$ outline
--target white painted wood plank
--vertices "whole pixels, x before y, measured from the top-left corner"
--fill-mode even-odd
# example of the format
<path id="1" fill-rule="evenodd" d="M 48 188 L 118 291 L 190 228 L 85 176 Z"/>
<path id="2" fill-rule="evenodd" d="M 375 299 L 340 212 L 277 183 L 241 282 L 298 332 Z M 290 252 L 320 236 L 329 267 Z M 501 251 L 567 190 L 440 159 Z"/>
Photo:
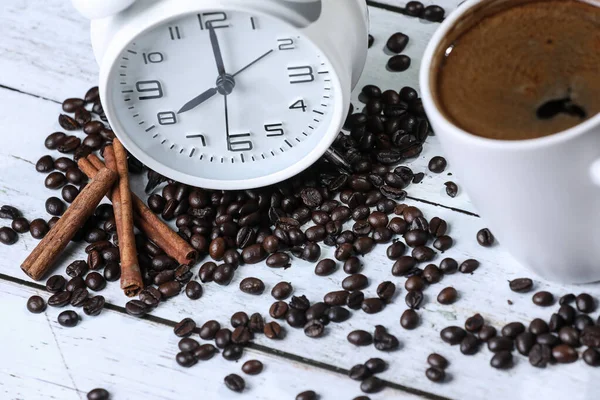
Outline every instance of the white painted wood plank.
<path id="1" fill-rule="evenodd" d="M 291 398 L 304 390 L 314 390 L 321 395 L 321 399 L 350 399 L 360 394 L 359 384 L 342 375 L 248 349 L 238 362 L 227 361 L 219 354 L 209 361 L 201 362 L 189 369 L 182 368 L 175 361 L 178 340 L 170 327 L 140 320 L 107 310 L 97 317 L 87 317 L 78 309 L 83 319 L 75 328 L 64 328 L 56 322 L 57 315 L 65 309 L 47 308 L 44 314 L 34 315 L 26 310 L 25 304 L 28 297 L 35 294 L 46 295 L 30 288 L 0 281 L 0 313 L 11 321 L 0 329 L 0 399 L 53 400 L 85 399 L 88 391 L 99 386 L 108 390 L 113 400 L 211 399 L 247 398 L 264 400 Z M 224 376 L 235 373 L 245 378 L 246 389 L 242 395 L 230 391 L 223 383 Z M 241 365 L 249 359 L 257 359 L 264 363 L 264 370 L 259 376 L 248 376 L 241 371 Z M 415 399 L 417 397 L 386 388 L 373 399 Z"/>
<path id="2" fill-rule="evenodd" d="M 0 43 L 0 84 L 59 101 L 67 97 L 82 96 L 90 86 L 97 84 L 98 69 L 91 50 L 87 23 L 74 12 L 69 1 L 53 0 L 42 2 L 30 0 L 5 0 L 0 16 L 0 36 L 4 38 Z M 421 57 L 428 40 L 439 24 L 426 21 L 371 7 L 371 32 L 377 40 L 369 52 L 368 64 L 355 92 L 353 105 L 362 107 L 357 98 L 361 88 L 366 84 L 375 84 L 384 89 L 398 89 L 407 85 L 418 88 L 418 73 Z M 446 196 L 444 182 L 450 179 L 446 174 L 452 171 L 452 164 L 444 174 L 431 174 L 427 168 L 428 161 L 434 156 L 442 154 L 439 143 L 435 137 L 430 137 L 424 151 L 416 160 L 412 160 L 407 164 L 416 172 L 425 172 L 426 176 L 422 183 L 410 186 L 408 190 L 410 196 L 421 198 L 440 204 L 475 212 L 466 194 L 462 190 L 456 198 Z M 390 73 L 384 68 L 390 56 L 384 53 L 383 49 L 389 36 L 398 31 L 406 32 L 411 39 L 405 53 L 412 58 L 412 65 L 405 73 Z"/>
<path id="3" fill-rule="evenodd" d="M 366 294 L 374 297 L 376 285 L 385 280 L 391 280 L 399 286 L 399 294 L 382 313 L 369 316 L 359 311 L 345 324 L 329 324 L 325 338 L 317 340 L 307 338 L 301 330 L 288 329 L 288 338 L 283 341 L 271 341 L 259 336 L 258 343 L 345 368 L 378 354 L 390 363 L 390 370 L 382 375 L 390 381 L 455 398 L 529 398 L 534 392 L 552 397 L 568 395 L 575 399 L 585 399 L 597 389 L 597 381 L 590 378 L 598 372 L 580 362 L 569 366 L 551 367 L 541 371 L 530 366 L 520 357 L 516 368 L 508 372 L 496 371 L 488 366 L 490 353 L 485 350 L 473 357 L 467 357 L 440 341 L 439 332 L 443 327 L 454 324 L 462 325 L 465 319 L 476 312 L 481 312 L 484 317 L 498 327 L 515 320 L 525 322 L 535 317 L 549 318 L 552 310 L 535 307 L 531 302 L 530 295 L 520 295 L 510 292 L 506 280 L 530 275 L 498 246 L 488 249 L 478 247 L 474 234 L 485 225 L 480 219 L 439 207 L 417 204 L 429 219 L 436 215 L 448 220 L 456 245 L 443 256 L 455 257 L 459 262 L 468 258 L 478 258 L 482 265 L 473 275 L 457 274 L 445 277 L 443 282 L 426 290 L 427 303 L 421 312 L 422 326 L 414 331 L 404 331 L 399 325 L 399 318 L 404 309 L 404 279 L 391 276 L 391 263 L 385 256 L 385 246 L 379 246 L 364 259 L 366 275 L 372 280 Z M 269 269 L 262 264 L 241 267 L 230 285 L 226 287 L 210 284 L 204 285 L 205 293 L 201 300 L 193 302 L 182 296 L 160 306 L 153 314 L 176 321 L 191 315 L 199 324 L 214 318 L 224 323 L 235 311 L 260 312 L 265 316 L 273 300 L 268 293 L 277 282 L 284 280 L 292 282 L 298 294 L 305 294 L 312 301 L 319 301 L 326 292 L 339 289 L 345 274 L 341 270 L 326 278 L 316 277 L 313 272 L 314 266 L 295 259 L 292 268 L 285 270 Z M 29 160 L 33 154 L 46 154 L 41 141 L 46 133 L 54 130 L 57 105 L 13 92 L 0 91 L 0 104 L 8 104 L 6 113 L 0 114 L 0 126 L 13 135 L 24 139 L 6 141 L 0 150 L 0 203 L 16 204 L 30 219 L 41 216 L 45 199 L 56 192 L 42 188 L 44 175 L 36 173 Z M 404 348 L 391 354 L 380 353 L 371 347 L 357 349 L 346 342 L 346 336 L 352 329 L 371 329 L 376 324 L 383 324 L 402 341 Z M 0 259 L 10 261 L 0 263 L 0 272 L 25 279 L 18 266 L 37 242 L 27 235 L 23 235 L 15 246 L 0 246 Z M 426 356 L 434 350 L 447 356 L 452 364 L 449 370 L 454 379 L 447 385 L 432 385 L 424 376 Z M 536 290 L 547 289 L 558 295 L 573 292 L 588 291 L 597 296 L 600 292 L 598 285 L 565 286 L 537 281 Z M 262 278 L 268 288 L 263 296 L 256 297 L 240 293 L 238 283 L 248 275 Z M 435 303 L 436 294 L 445 286 L 455 286 L 462 299 L 453 306 L 442 306 Z M 112 303 L 123 306 L 126 301 L 115 283 L 102 293 Z M 62 272 L 69 261 L 84 257 L 82 245 L 72 247 L 57 270 Z M 27 109 L 35 109 L 39 119 L 26 119 Z M 324 248 L 323 257 L 332 257 L 332 250 Z M 135 186 L 139 191 L 143 184 L 140 179 L 135 179 Z"/>

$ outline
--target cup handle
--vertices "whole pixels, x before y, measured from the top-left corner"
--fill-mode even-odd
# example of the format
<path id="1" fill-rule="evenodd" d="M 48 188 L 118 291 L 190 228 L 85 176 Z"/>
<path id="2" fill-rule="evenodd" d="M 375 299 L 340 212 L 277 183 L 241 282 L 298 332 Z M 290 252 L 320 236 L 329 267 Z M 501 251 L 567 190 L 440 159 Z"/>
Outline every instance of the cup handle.
<path id="1" fill-rule="evenodd" d="M 132 5 L 137 0 L 72 0 L 72 2 L 77 11 L 85 17 L 89 19 L 98 19 L 117 14 Z"/>
<path id="2" fill-rule="evenodd" d="M 600 186 L 600 159 L 596 159 L 591 165 L 589 171 L 590 177 L 592 181 L 595 185 Z"/>

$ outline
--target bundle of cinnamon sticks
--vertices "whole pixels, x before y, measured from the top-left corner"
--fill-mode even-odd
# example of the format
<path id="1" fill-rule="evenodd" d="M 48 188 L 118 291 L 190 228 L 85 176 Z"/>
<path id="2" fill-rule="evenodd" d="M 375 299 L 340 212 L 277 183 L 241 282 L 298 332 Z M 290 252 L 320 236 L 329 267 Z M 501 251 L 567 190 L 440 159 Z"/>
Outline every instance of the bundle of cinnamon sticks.
<path id="1" fill-rule="evenodd" d="M 130 297 L 137 295 L 144 287 L 141 270 L 138 261 L 134 232 L 134 225 L 152 241 L 180 263 L 188 265 L 196 260 L 196 250 L 161 220 L 130 190 L 127 163 L 127 152 L 119 140 L 115 139 L 112 144 L 104 148 L 105 165 L 98 157 L 92 154 L 78 161 L 78 166 L 91 180 L 90 184 L 82 191 L 59 221 L 22 264 L 23 271 L 35 280 L 41 279 L 54 264 L 63 250 L 78 230 L 92 214 L 105 194 L 112 201 L 117 229 L 121 262 L 121 287 L 126 295 Z"/>

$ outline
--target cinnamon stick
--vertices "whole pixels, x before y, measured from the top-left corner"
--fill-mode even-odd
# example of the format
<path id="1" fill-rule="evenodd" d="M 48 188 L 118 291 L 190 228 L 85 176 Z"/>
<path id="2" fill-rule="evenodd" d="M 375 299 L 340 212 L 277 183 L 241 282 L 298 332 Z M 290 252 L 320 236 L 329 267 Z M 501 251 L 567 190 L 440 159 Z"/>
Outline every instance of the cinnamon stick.
<path id="1" fill-rule="evenodd" d="M 104 154 L 107 166 L 112 170 L 116 170 L 119 176 L 119 180 L 113 191 L 119 190 L 119 201 L 113 203 L 116 225 L 121 227 L 121 233 L 118 232 L 119 238 L 119 245 L 121 264 L 121 286 L 126 296 L 131 297 L 136 295 L 142 290 L 144 286 L 137 255 L 134 235 L 133 214 L 127 162 L 127 155 L 126 151 L 118 139 L 115 139 L 112 146 L 105 147 Z"/>
<path id="2" fill-rule="evenodd" d="M 76 233 L 93 213 L 103 197 L 110 189 L 117 179 L 118 175 L 114 172 L 107 168 L 102 168 L 76 198 L 65 213 L 43 239 L 39 243 L 21 265 L 22 270 L 34 280 L 40 280 L 54 264 L 62 252 Z"/>
<path id="3" fill-rule="evenodd" d="M 134 212 L 134 223 L 147 237 L 170 256 L 177 260 L 181 264 L 188 265 L 195 261 L 197 254 L 196 250 L 187 242 L 183 239 L 158 217 L 153 213 L 139 197 L 132 193 L 133 206 Z M 104 167 L 104 163 L 96 156 L 92 154 L 88 156 L 86 161 L 80 160 L 79 165 L 80 169 L 90 178 L 94 176 L 95 171 L 90 170 L 94 167 L 96 171 Z"/>

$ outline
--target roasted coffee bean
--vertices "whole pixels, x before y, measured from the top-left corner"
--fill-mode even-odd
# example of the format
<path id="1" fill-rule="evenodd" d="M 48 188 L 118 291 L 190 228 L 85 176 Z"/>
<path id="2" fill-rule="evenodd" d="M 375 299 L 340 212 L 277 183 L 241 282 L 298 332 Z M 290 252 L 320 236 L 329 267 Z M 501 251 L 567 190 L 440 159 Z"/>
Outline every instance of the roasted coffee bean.
<path id="1" fill-rule="evenodd" d="M 248 343 L 253 337 L 253 335 L 248 328 L 249 327 L 243 326 L 237 326 L 233 331 L 231 337 L 231 341 L 236 344 L 244 345 Z"/>
<path id="2" fill-rule="evenodd" d="M 0 228 L 0 243 L 2 243 L 6 245 L 11 245 L 17 242 L 18 238 L 18 236 L 16 232 L 11 228 L 7 227 L 4 227 Z"/>
<path id="3" fill-rule="evenodd" d="M 186 284 L 185 292 L 188 298 L 192 300 L 196 300 L 200 298 L 202 296 L 203 292 L 203 291 L 202 287 L 200 283 L 196 281 L 191 281 Z"/>
<path id="4" fill-rule="evenodd" d="M 200 345 L 196 340 L 189 338 L 183 338 L 179 341 L 178 346 L 179 350 L 182 351 L 194 352 L 196 350 L 200 347 Z"/>
<path id="5" fill-rule="evenodd" d="M 583 352 L 582 357 L 585 362 L 590 366 L 600 366 L 600 353 L 596 350 L 592 348 L 588 348 Z"/>
<path id="6" fill-rule="evenodd" d="M 488 342 L 491 338 L 495 337 L 497 333 L 496 329 L 492 326 L 488 325 L 485 325 L 479 330 L 478 335 L 479 339 L 483 341 L 484 342 Z"/>
<path id="7" fill-rule="evenodd" d="M 215 335 L 215 345 L 219 348 L 223 349 L 230 345 L 231 343 L 231 337 L 232 331 L 227 328 L 221 328 Z"/>
<path id="8" fill-rule="evenodd" d="M 550 346 L 541 344 L 534 344 L 530 350 L 528 355 L 530 364 L 533 366 L 540 368 L 545 368 L 547 364 L 551 361 L 552 357 L 552 351 Z"/>
<path id="9" fill-rule="evenodd" d="M 56 172 L 51 172 L 45 179 L 45 186 L 50 189 L 58 189 L 62 187 L 66 184 L 66 179 L 65 175 L 60 172 L 54 171 Z"/>
<path id="10" fill-rule="evenodd" d="M 290 308 L 286 316 L 286 321 L 291 327 L 298 328 L 302 327 L 306 324 L 307 320 L 305 316 L 304 311 L 294 308 Z"/>
<path id="11" fill-rule="evenodd" d="M 48 226 L 50 230 L 57 224 L 60 219 L 59 217 L 54 216 L 48 220 Z M 77 239 L 73 241 L 80 241 L 81 239 L 79 238 Z"/>
<path id="12" fill-rule="evenodd" d="M 472 355 L 477 353 L 479 349 L 479 340 L 476 336 L 471 333 L 467 333 L 463 339 L 460 344 L 460 350 L 462 354 L 467 355 Z"/>
<path id="13" fill-rule="evenodd" d="M 578 354 L 576 350 L 572 347 L 566 344 L 560 344 L 552 348 L 552 355 L 555 360 L 559 363 L 572 363 L 578 360 Z"/>
<path id="14" fill-rule="evenodd" d="M 140 292 L 138 296 L 139 300 L 146 304 L 149 307 L 153 308 L 157 306 L 160 302 L 162 298 L 162 294 L 157 288 L 150 286 Z"/>
<path id="15" fill-rule="evenodd" d="M 319 276 L 327 276 L 333 273 L 337 268 L 337 266 L 334 260 L 326 258 L 318 262 L 315 268 L 315 274 Z"/>
<path id="16" fill-rule="evenodd" d="M 506 369 L 512 367 L 513 357 L 511 351 L 499 351 L 491 358 L 490 364 L 493 368 L 500 369 Z"/>
<path id="17" fill-rule="evenodd" d="M 354 330 L 348 334 L 347 339 L 351 344 L 358 346 L 366 346 L 371 344 L 373 340 L 373 336 L 369 332 L 362 330 Z"/>
<path id="18" fill-rule="evenodd" d="M 368 314 L 372 314 L 380 312 L 385 306 L 385 303 L 379 298 L 368 298 L 363 300 L 361 307 L 364 312 Z"/>
<path id="19" fill-rule="evenodd" d="M 434 367 L 431 367 L 427 369 L 425 374 L 428 379 L 433 382 L 442 382 L 445 378 L 445 370 Z"/>
<path id="20" fill-rule="evenodd" d="M 214 280 L 214 273 L 217 268 L 217 265 L 213 262 L 205 262 L 200 268 L 199 272 L 199 276 L 200 280 L 204 283 L 211 282 Z"/>
<path id="21" fill-rule="evenodd" d="M 445 158 L 440 156 L 435 156 L 429 161 L 428 168 L 431 172 L 437 173 L 441 173 L 445 170 L 447 166 L 447 162 Z"/>
<path id="22" fill-rule="evenodd" d="M 58 121 L 62 128 L 68 131 L 72 131 L 80 128 L 80 126 L 78 122 L 71 117 L 65 114 L 60 114 L 58 120 Z"/>
<path id="23" fill-rule="evenodd" d="M 265 286 L 262 280 L 253 277 L 249 277 L 242 280 L 239 286 L 241 291 L 248 294 L 259 295 L 264 292 Z"/>
<path id="24" fill-rule="evenodd" d="M 78 307 L 83 306 L 86 302 L 88 298 L 89 294 L 88 290 L 84 288 L 79 288 L 73 292 L 70 300 L 70 304 L 73 306 Z"/>
<path id="25" fill-rule="evenodd" d="M 348 274 L 353 274 L 358 273 L 362 269 L 362 265 L 360 260 L 357 257 L 353 256 L 347 259 L 344 263 L 343 270 Z"/>
<path id="26" fill-rule="evenodd" d="M 12 221 L 11 226 L 14 231 L 18 233 L 24 233 L 29 231 L 30 227 L 29 223 L 27 219 L 22 217 L 17 217 L 19 218 L 16 218 Z"/>
<path id="27" fill-rule="evenodd" d="M 422 291 L 425 286 L 425 282 L 420 276 L 414 275 L 408 278 L 405 283 L 405 289 L 408 291 Z"/>
<path id="28" fill-rule="evenodd" d="M 87 103 L 91 103 L 98 102 L 100 99 L 99 94 L 99 90 L 98 86 L 94 86 L 89 89 L 86 93 L 84 97 L 85 102 Z"/>
<path id="29" fill-rule="evenodd" d="M 32 313 L 37 314 L 44 312 L 46 308 L 46 304 L 43 298 L 39 296 L 35 295 L 29 298 L 27 302 L 27 307 L 28 311 Z"/>
<path id="30" fill-rule="evenodd" d="M 109 400 L 109 392 L 106 390 L 102 388 L 97 388 L 87 393 L 87 400 Z"/>
<path id="31" fill-rule="evenodd" d="M 588 326 L 594 325 L 594 322 L 590 316 L 581 314 L 583 315 L 579 315 L 576 317 L 573 325 L 577 330 L 582 331 Z"/>
<path id="32" fill-rule="evenodd" d="M 360 386 L 361 390 L 365 393 L 370 393 L 368 394 L 380 392 L 385 387 L 385 383 L 382 380 L 375 376 L 371 376 L 362 381 Z"/>
<path id="33" fill-rule="evenodd" d="M 516 347 L 520 354 L 527 356 L 536 342 L 536 338 L 535 335 L 529 332 L 521 332 L 515 339 Z"/>
<path id="34" fill-rule="evenodd" d="M 68 203 L 72 203 L 79 194 L 79 191 L 75 186 L 71 185 L 66 185 L 62 188 L 61 195 L 64 201 Z"/>
<path id="35" fill-rule="evenodd" d="M 429 231 L 432 236 L 436 237 L 440 237 L 445 235 L 447 230 L 447 225 L 446 221 L 440 218 L 436 217 L 433 217 L 429 222 Z"/>
<path id="36" fill-rule="evenodd" d="M 281 338 L 282 334 L 282 329 L 280 325 L 276 322 L 272 321 L 273 322 L 266 323 L 263 331 L 266 337 L 270 339 L 276 339 Z"/>
<path id="37" fill-rule="evenodd" d="M 410 67 L 411 63 L 411 58 L 406 55 L 402 54 L 398 55 L 392 57 L 388 60 L 387 67 L 389 71 L 397 72 L 401 72 L 405 71 Z"/>
<path id="38" fill-rule="evenodd" d="M 289 304 L 290 307 L 301 311 L 307 311 L 310 306 L 310 301 L 306 298 L 305 294 L 300 296 L 292 296 L 292 298 Z"/>
<path id="39" fill-rule="evenodd" d="M 450 327 L 443 328 L 441 332 L 440 331 L 440 336 L 443 341 L 452 345 L 458 344 L 463 340 L 466 335 L 466 331 L 460 327 L 456 326 L 448 326 Z"/>
<path id="40" fill-rule="evenodd" d="M 106 280 L 104 278 L 100 273 L 93 271 L 89 273 L 88 273 L 85 279 L 85 283 L 88 288 L 94 291 L 99 291 L 105 288 L 106 284 Z"/>
<path id="41" fill-rule="evenodd" d="M 386 253 L 387 257 L 391 260 L 396 260 L 398 259 L 405 253 L 406 247 L 403 242 L 397 241 L 389 246 L 387 249 Z"/>
<path id="42" fill-rule="evenodd" d="M 316 400 L 320 397 L 315 392 L 311 390 L 307 390 L 298 394 L 295 398 L 295 400 Z"/>
<path id="43" fill-rule="evenodd" d="M 520 293 L 525 293 L 531 290 L 533 286 L 533 282 L 531 279 L 527 278 L 518 278 L 511 281 L 509 281 L 509 286 L 512 291 Z"/>
<path id="44" fill-rule="evenodd" d="M 80 288 L 84 288 L 86 287 L 84 279 L 80 276 L 77 276 L 72 278 L 72 279 L 68 281 L 65 289 L 70 292 L 72 292 L 77 289 Z"/>
<path id="45" fill-rule="evenodd" d="M 72 167 L 74 168 L 70 168 L 66 171 L 65 176 L 68 182 L 74 185 L 78 185 L 82 183 L 85 177 L 85 176 L 81 170 L 77 167 Z"/>
<path id="46" fill-rule="evenodd" d="M 42 173 L 47 173 L 53 171 L 55 167 L 54 166 L 54 162 L 53 158 L 49 155 L 48 155 L 41 157 L 37 162 L 35 168 L 36 166 L 36 171 Z"/>
<path id="47" fill-rule="evenodd" d="M 102 311 L 105 305 L 106 300 L 102 295 L 96 295 L 98 296 L 89 297 L 83 305 L 83 310 L 86 315 L 91 316 L 95 316 L 99 315 Z"/>
<path id="48" fill-rule="evenodd" d="M 533 297 L 532 298 L 533 303 L 539 306 L 543 306 L 546 307 L 552 305 L 554 302 L 554 296 L 549 292 L 545 291 L 541 291 L 536 293 L 535 293 Z"/>
<path id="49" fill-rule="evenodd" d="M 80 147 L 81 143 L 81 139 L 75 136 L 67 136 L 61 143 L 57 148 L 59 152 L 64 154 L 73 153 Z"/>
<path id="50" fill-rule="evenodd" d="M 390 302 L 393 297 L 396 290 L 396 286 L 393 282 L 389 281 L 385 281 L 381 283 L 377 286 L 376 292 L 378 297 L 385 302 Z"/>
<path id="51" fill-rule="evenodd" d="M 427 242 L 429 238 L 429 234 L 426 231 L 418 229 L 408 231 L 404 234 L 404 238 L 407 245 L 411 247 L 415 247 L 424 246 Z"/>
<path id="52" fill-rule="evenodd" d="M 559 308 L 558 313 L 562 319 L 563 319 L 565 324 L 570 325 L 574 322 L 576 314 L 576 310 L 572 307 L 569 305 L 563 305 Z"/>
<path id="53" fill-rule="evenodd" d="M 168 298 L 173 297 L 179 294 L 181 287 L 180 283 L 176 281 L 172 281 L 161 284 L 158 288 L 163 298 L 167 299 Z"/>
<path id="54" fill-rule="evenodd" d="M 350 369 L 348 374 L 349 378 L 354 380 L 361 381 L 371 376 L 372 376 L 372 372 L 363 364 L 357 364 Z"/>
<path id="55" fill-rule="evenodd" d="M 494 243 L 495 239 L 493 235 L 489 229 L 485 228 L 477 232 L 477 236 L 476 237 L 479 244 L 484 247 L 491 247 Z"/>
<path id="56" fill-rule="evenodd" d="M 405 329 L 410 330 L 414 329 L 418 326 L 419 322 L 419 317 L 418 313 L 411 308 L 410 308 L 406 310 L 405 310 L 401 316 L 400 321 L 400 325 Z"/>
<path id="57" fill-rule="evenodd" d="M 354 253 L 354 249 L 352 244 L 350 243 L 344 243 L 340 245 L 339 245 L 335 251 L 334 256 L 337 260 L 341 261 L 345 261 L 352 257 Z"/>
<path id="58" fill-rule="evenodd" d="M 513 322 L 504 326 L 501 331 L 502 336 L 508 337 L 512 339 L 515 339 L 517 335 L 521 334 L 521 333 L 525 332 L 525 327 L 522 323 L 518 322 Z"/>
<path id="59" fill-rule="evenodd" d="M 219 265 L 214 271 L 213 278 L 214 282 L 220 285 L 228 285 L 231 281 L 233 277 L 235 269 L 231 264 L 225 264 L 227 263 Z"/>
<path id="60" fill-rule="evenodd" d="M 210 320 L 203 324 L 203 325 L 200 329 L 200 337 L 205 340 L 210 340 L 214 339 L 217 332 L 221 329 L 220 325 L 217 321 L 213 320 Z"/>
<path id="61" fill-rule="evenodd" d="M 459 267 L 459 271 L 462 273 L 471 273 L 475 271 L 479 266 L 479 262 L 476 260 L 472 259 L 468 259 L 461 263 Z"/>
<path id="62" fill-rule="evenodd" d="M 250 375 L 257 375 L 261 373 L 263 369 L 263 363 L 258 360 L 250 360 L 245 362 L 242 366 L 242 371 L 247 374 Z"/>
<path id="63" fill-rule="evenodd" d="M 579 338 L 580 334 L 578 330 L 570 326 L 565 326 L 560 329 L 558 335 L 559 338 L 563 343 L 573 347 L 580 347 Z"/>
<path id="64" fill-rule="evenodd" d="M 590 347 L 600 347 L 600 325 L 595 326 L 586 326 L 581 333 L 580 340 L 581 344 Z"/>
<path id="65" fill-rule="evenodd" d="M 226 243 L 223 237 L 217 237 L 210 242 L 209 249 L 209 254 L 211 258 L 217 261 L 222 260 L 226 249 Z M 252 253 L 247 253 L 246 257 L 249 257 L 251 255 L 255 256 L 255 251 L 258 251 L 258 248 L 254 248 Z M 258 247 L 262 250 L 262 247 Z"/>
<path id="66" fill-rule="evenodd" d="M 189 368 L 197 363 L 197 359 L 192 352 L 179 352 L 176 356 L 176 362 L 181 366 L 185 368 Z"/>
<path id="67" fill-rule="evenodd" d="M 393 233 L 398 234 L 402 234 L 406 233 L 407 230 L 409 225 L 405 220 L 399 217 L 395 217 L 390 220 L 388 227 Z"/>
<path id="68" fill-rule="evenodd" d="M 368 285 L 368 279 L 365 275 L 361 274 L 352 274 L 344 279 L 342 282 L 342 288 L 349 291 L 361 290 L 366 288 Z"/>
<path id="69" fill-rule="evenodd" d="M 392 275 L 397 276 L 403 276 L 407 275 L 410 271 L 416 267 L 417 261 L 414 257 L 410 256 L 401 256 L 394 264 L 392 268 Z"/>
<path id="70" fill-rule="evenodd" d="M 54 275 L 49 278 L 46 282 L 45 286 L 47 291 L 53 293 L 62 292 L 65 288 L 66 282 L 65 278 L 60 275 Z"/>
<path id="71" fill-rule="evenodd" d="M 422 14 L 422 18 L 432 22 L 440 22 L 444 19 L 444 15 L 445 13 L 444 9 L 436 5 L 432 5 L 425 8 Z"/>
<path id="72" fill-rule="evenodd" d="M 412 309 L 418 309 L 420 306 L 423 300 L 423 295 L 422 291 L 418 290 L 413 290 L 415 291 L 409 291 L 405 297 L 405 301 L 407 306 Z"/>
<path id="73" fill-rule="evenodd" d="M 76 312 L 71 310 L 66 310 L 68 311 L 64 311 L 59 314 L 57 320 L 60 325 L 64 327 L 73 327 L 77 325 L 79 321 L 79 316 Z"/>
<path id="74" fill-rule="evenodd" d="M 443 370 L 447 368 L 449 364 L 446 358 L 441 355 L 436 353 L 433 353 L 428 356 L 427 361 L 430 366 L 433 367 Z"/>
<path id="75" fill-rule="evenodd" d="M 428 264 L 423 270 L 422 278 L 426 280 L 425 281 L 430 284 L 433 284 L 438 282 L 441 280 L 442 274 L 439 268 L 433 264 Z"/>
<path id="76" fill-rule="evenodd" d="M 433 243 L 433 247 L 442 252 L 443 252 L 451 248 L 453 244 L 453 240 L 450 236 L 444 235 L 435 239 Z"/>
<path id="77" fill-rule="evenodd" d="M 278 300 L 282 300 L 288 297 L 292 293 L 293 289 L 291 283 L 287 282 L 280 282 L 274 286 L 271 292 L 271 294 L 274 298 Z"/>
<path id="78" fill-rule="evenodd" d="M 249 323 L 249 317 L 246 312 L 240 311 L 233 314 L 230 321 L 232 326 L 235 328 L 239 326 L 245 326 Z"/>
<path id="79" fill-rule="evenodd" d="M 351 309 L 356 310 L 360 308 L 364 299 L 364 293 L 360 291 L 356 291 L 347 295 L 346 302 L 345 304 Z"/>
<path id="80" fill-rule="evenodd" d="M 326 314 L 330 321 L 337 323 L 345 321 L 350 317 L 350 312 L 346 308 L 339 306 L 334 306 L 327 309 Z M 325 306 L 327 306 L 323 303 L 319 303 Z M 307 319 L 308 317 L 308 309 L 307 311 Z"/>
<path id="81" fill-rule="evenodd" d="M 364 365 L 365 365 L 372 374 L 377 374 L 383 372 L 387 369 L 388 366 L 386 362 L 380 358 L 370 358 L 370 359 L 366 361 Z"/>
<path id="82" fill-rule="evenodd" d="M 67 135 L 65 133 L 61 132 L 55 132 L 51 134 L 45 139 L 45 147 L 48 149 L 53 150 L 57 149 L 60 144 L 65 140 Z"/>
<path id="83" fill-rule="evenodd" d="M 469 332 L 474 333 L 472 332 L 477 332 L 483 327 L 484 321 L 483 317 L 478 313 L 468 318 L 465 322 L 465 329 Z"/>
<path id="84" fill-rule="evenodd" d="M 202 345 L 195 350 L 194 351 L 194 357 L 195 357 L 199 360 L 200 360 L 204 361 L 209 360 L 214 357 L 214 356 L 218 351 L 216 347 L 211 344 L 207 343 Z"/>
<path id="85" fill-rule="evenodd" d="M 376 325 L 373 337 L 374 346 L 377 350 L 384 351 L 389 351 L 396 350 L 400 344 L 397 337 L 387 332 L 387 330 L 384 326 L 380 325 Z"/>
<path id="86" fill-rule="evenodd" d="M 452 258 L 444 258 L 440 263 L 439 269 L 445 274 L 451 274 L 455 273 L 458 269 L 458 263 Z"/>
<path id="87" fill-rule="evenodd" d="M 487 340 L 488 345 L 488 349 L 493 352 L 505 351 L 512 351 L 514 347 L 514 343 L 512 338 L 504 336 L 495 336 Z"/>
<path id="88" fill-rule="evenodd" d="M 69 304 L 71 297 L 72 293 L 68 291 L 61 291 L 52 295 L 48 300 L 48 305 L 52 306 L 53 307 L 63 307 Z"/>
<path id="89" fill-rule="evenodd" d="M 437 298 L 438 303 L 445 305 L 452 304 L 457 300 L 458 294 L 458 293 L 455 288 L 451 287 L 447 287 L 443 289 L 442 289 L 438 295 Z"/>
<path id="90" fill-rule="evenodd" d="M 397 32 L 391 36 L 388 40 L 386 44 L 387 49 L 392 52 L 397 54 L 402 52 L 406 47 L 409 41 L 409 37 L 401 32 Z M 400 100 L 398 95 L 398 101 Z"/>
<path id="91" fill-rule="evenodd" d="M 267 257 L 266 262 L 267 266 L 271 267 L 272 268 L 281 268 L 286 267 L 290 265 L 290 257 L 286 253 L 280 252 L 276 252 Z"/>
<path id="92" fill-rule="evenodd" d="M 305 335 L 312 338 L 316 338 L 322 336 L 324 331 L 324 325 L 320 322 L 317 320 L 311 320 L 306 323 L 304 327 L 304 331 Z"/>
<path id="93" fill-rule="evenodd" d="M 322 302 L 317 302 L 312 305 L 306 310 L 305 315 L 308 320 L 321 320 L 323 316 L 328 316 L 328 311 L 329 313 L 330 307 Z M 346 310 L 341 307 L 337 306 L 334 308 L 340 308 L 334 312 L 336 314 L 341 314 Z M 333 321 L 336 322 L 342 322 L 340 321 Z"/>
<path id="94" fill-rule="evenodd" d="M 536 342 L 540 344 L 544 344 L 553 347 L 559 344 L 560 344 L 560 339 L 555 335 L 550 333 L 547 333 L 539 335 L 536 338 Z"/>
<path id="95" fill-rule="evenodd" d="M 60 216 L 64 213 L 65 209 L 65 205 L 64 204 L 59 198 L 55 197 L 51 197 L 46 200 L 45 207 L 47 212 L 51 215 L 56 216 Z"/>
<path id="96" fill-rule="evenodd" d="M 446 192 L 448 196 L 454 198 L 458 193 L 458 187 L 455 182 L 449 181 L 444 184 L 446 187 Z"/>
<path id="97" fill-rule="evenodd" d="M 264 323 L 265 323 L 264 319 L 261 314 L 257 313 L 255 313 L 250 316 L 250 319 L 248 323 L 248 328 L 251 333 L 259 333 L 263 332 L 264 328 Z"/>
<path id="98" fill-rule="evenodd" d="M 586 293 L 581 293 L 583 294 L 579 294 L 576 298 L 576 304 L 577 308 L 580 312 L 587 313 L 591 313 L 595 311 L 596 307 L 594 299 L 592 296 Z"/>
<path id="99" fill-rule="evenodd" d="M 543 320 L 539 318 L 537 318 L 531 321 L 529 326 L 528 331 L 535 335 L 538 335 L 549 332 L 549 327 L 547 323 Z"/>

